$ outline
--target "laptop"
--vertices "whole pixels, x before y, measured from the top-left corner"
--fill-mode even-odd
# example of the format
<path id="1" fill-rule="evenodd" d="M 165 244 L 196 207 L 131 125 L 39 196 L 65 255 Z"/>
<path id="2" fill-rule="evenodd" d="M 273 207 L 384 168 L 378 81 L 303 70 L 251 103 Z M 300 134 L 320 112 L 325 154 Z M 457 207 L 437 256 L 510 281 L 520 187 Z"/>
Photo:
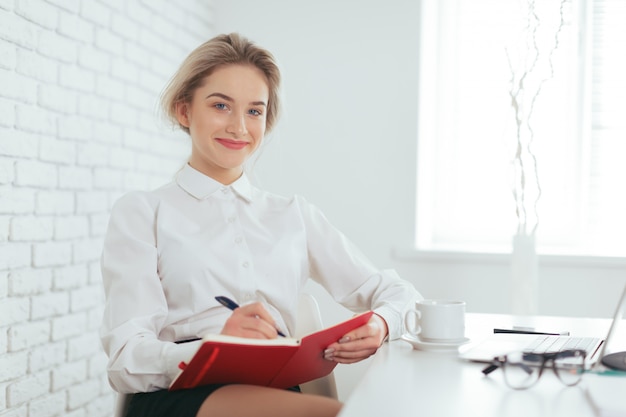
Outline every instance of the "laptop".
<path id="1" fill-rule="evenodd" d="M 615 310 L 612 322 L 605 339 L 590 337 L 576 337 L 559 335 L 502 333 L 496 333 L 461 352 L 459 356 L 462 359 L 477 362 L 491 363 L 496 356 L 518 351 L 541 352 L 557 351 L 567 349 L 583 349 L 587 352 L 586 359 L 587 366 L 594 366 L 600 363 L 614 369 L 626 370 L 626 352 L 617 352 L 608 354 L 607 347 L 617 332 L 617 328 L 626 311 L 626 286 L 625 286 Z"/>

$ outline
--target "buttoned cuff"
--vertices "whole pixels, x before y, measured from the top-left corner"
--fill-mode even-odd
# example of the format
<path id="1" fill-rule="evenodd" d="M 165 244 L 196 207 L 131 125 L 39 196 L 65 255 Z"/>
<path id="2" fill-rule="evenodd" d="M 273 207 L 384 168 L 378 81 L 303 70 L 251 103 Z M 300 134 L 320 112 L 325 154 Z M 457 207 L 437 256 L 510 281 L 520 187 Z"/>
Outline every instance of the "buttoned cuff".
<path id="1" fill-rule="evenodd" d="M 174 343 L 168 344 L 164 347 L 163 355 L 164 373 L 167 377 L 170 384 L 182 371 L 178 365 L 182 362 L 188 363 L 192 358 L 199 348 L 202 342 L 201 340 L 177 344 Z"/>
<path id="2" fill-rule="evenodd" d="M 385 341 L 389 341 L 397 339 L 403 334 L 404 330 L 403 321 L 403 316 L 394 309 L 390 307 L 386 306 L 382 306 L 373 310 L 376 314 L 382 317 L 385 321 L 387 325 L 388 330 L 388 334 Z"/>

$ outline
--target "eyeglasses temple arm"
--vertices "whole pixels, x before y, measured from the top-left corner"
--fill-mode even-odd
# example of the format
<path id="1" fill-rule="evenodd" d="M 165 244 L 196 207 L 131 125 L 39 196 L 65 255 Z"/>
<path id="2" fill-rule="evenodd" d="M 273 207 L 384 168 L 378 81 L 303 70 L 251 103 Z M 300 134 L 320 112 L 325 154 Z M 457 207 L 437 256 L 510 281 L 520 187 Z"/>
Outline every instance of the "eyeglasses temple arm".
<path id="1" fill-rule="evenodd" d="M 492 363 L 483 369 L 482 368 L 482 373 L 485 375 L 487 375 L 499 368 L 499 364 Z"/>

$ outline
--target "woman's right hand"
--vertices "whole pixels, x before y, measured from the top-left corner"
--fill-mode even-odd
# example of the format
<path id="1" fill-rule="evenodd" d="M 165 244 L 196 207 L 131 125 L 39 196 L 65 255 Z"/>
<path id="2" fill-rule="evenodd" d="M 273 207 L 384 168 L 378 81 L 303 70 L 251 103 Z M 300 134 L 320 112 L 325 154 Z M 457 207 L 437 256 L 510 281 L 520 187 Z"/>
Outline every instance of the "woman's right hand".
<path id="1" fill-rule="evenodd" d="M 226 322 L 220 334 L 243 337 L 262 339 L 272 339 L 277 337 L 277 329 L 273 318 L 265 308 L 262 303 L 258 302 L 236 308 Z"/>

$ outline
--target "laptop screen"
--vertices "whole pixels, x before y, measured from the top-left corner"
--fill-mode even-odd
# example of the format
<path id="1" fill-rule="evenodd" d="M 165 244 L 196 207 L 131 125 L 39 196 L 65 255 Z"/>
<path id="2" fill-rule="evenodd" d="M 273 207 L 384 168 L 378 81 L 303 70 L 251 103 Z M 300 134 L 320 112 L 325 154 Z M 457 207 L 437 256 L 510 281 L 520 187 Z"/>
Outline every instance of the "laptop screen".
<path id="1" fill-rule="evenodd" d="M 618 304 L 616 308 L 612 323 L 604 343 L 599 354 L 599 358 L 601 358 L 601 363 L 606 366 L 612 368 L 626 371 L 626 351 L 618 352 L 611 352 L 611 343 L 617 333 L 617 329 L 626 312 L 626 284 L 621 296 Z"/>

